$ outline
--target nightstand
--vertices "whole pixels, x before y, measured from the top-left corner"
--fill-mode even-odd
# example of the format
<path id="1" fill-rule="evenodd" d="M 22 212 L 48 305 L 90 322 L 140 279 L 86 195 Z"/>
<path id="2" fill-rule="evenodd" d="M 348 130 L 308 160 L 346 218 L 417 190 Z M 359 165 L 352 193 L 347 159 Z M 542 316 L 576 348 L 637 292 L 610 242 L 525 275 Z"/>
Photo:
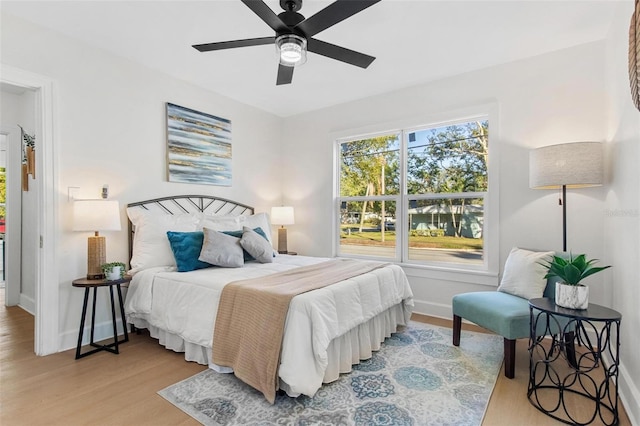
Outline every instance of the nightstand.
<path id="1" fill-rule="evenodd" d="M 104 279 L 96 280 L 91 280 L 84 278 L 78 278 L 71 283 L 75 287 L 85 288 L 84 300 L 75 359 L 78 359 L 103 350 L 116 354 L 120 353 L 118 345 L 129 341 L 128 332 L 126 327 L 121 285 L 132 281 L 129 275 L 117 280 L 108 280 Z M 96 293 L 98 287 L 108 287 L 110 295 L 112 321 L 113 329 L 113 342 L 105 345 L 101 345 L 94 342 L 95 311 L 96 307 Z M 90 289 L 93 289 L 93 294 L 90 335 L 90 346 L 96 348 L 81 354 L 81 351 L 85 321 Z M 121 317 L 124 333 L 124 340 L 118 340 L 114 296 L 113 288 L 116 287 L 117 291 Z"/>

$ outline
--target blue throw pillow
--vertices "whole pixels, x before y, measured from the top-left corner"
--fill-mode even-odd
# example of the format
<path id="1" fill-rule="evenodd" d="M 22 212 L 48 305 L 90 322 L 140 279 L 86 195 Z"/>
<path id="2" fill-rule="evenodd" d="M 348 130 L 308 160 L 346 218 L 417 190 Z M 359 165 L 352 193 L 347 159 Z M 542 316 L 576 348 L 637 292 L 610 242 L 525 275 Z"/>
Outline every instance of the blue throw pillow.
<path id="1" fill-rule="evenodd" d="M 243 237 L 243 233 L 242 229 L 237 231 L 221 231 L 222 233 L 235 237 L 239 239 Z M 268 239 L 265 233 L 261 227 L 260 227 L 253 228 L 253 232 L 254 231 L 260 235 L 268 241 Z M 257 260 L 252 256 L 243 248 L 243 253 L 245 262 L 248 261 Z"/>
<path id="2" fill-rule="evenodd" d="M 198 260 L 202 248 L 204 236 L 203 232 L 178 232 L 168 231 L 167 236 L 176 261 L 178 272 L 186 272 L 211 267 L 211 264 Z"/>

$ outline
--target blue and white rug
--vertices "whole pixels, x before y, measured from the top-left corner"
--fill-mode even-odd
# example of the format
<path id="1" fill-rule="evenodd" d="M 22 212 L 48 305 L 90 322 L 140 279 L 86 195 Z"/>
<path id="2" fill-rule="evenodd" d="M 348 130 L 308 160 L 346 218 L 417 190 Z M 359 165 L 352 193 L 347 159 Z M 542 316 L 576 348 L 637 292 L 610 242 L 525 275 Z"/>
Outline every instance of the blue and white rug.
<path id="1" fill-rule="evenodd" d="M 502 336 L 462 331 L 460 348 L 452 345 L 452 329 L 412 322 L 403 332 L 393 334 L 372 358 L 355 366 L 351 373 L 341 375 L 337 381 L 323 386 L 313 398 L 302 396 L 294 399 L 278 392 L 274 405 L 268 404 L 263 395 L 229 374 L 222 374 L 207 370 L 158 392 L 163 397 L 200 422 L 206 425 L 473 425 L 480 425 L 487 405 L 501 367 L 503 352 Z"/>

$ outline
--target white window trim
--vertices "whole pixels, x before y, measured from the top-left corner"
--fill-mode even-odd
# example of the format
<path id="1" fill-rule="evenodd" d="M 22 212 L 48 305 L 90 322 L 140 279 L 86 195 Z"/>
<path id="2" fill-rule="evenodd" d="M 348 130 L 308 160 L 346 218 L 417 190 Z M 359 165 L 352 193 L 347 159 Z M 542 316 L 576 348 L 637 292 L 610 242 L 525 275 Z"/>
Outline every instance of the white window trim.
<path id="1" fill-rule="evenodd" d="M 370 256 L 363 256 L 339 254 L 338 216 L 334 212 L 339 211 L 341 200 L 339 190 L 340 176 L 339 157 L 341 143 L 395 133 L 401 133 L 401 164 L 406 164 L 406 144 L 405 137 L 413 130 L 471 121 L 478 118 L 486 118 L 490 124 L 490 139 L 488 181 L 489 192 L 482 193 L 485 203 L 483 234 L 484 238 L 484 265 L 474 267 L 451 264 L 425 263 L 407 261 L 408 248 L 404 242 L 408 233 L 408 225 L 406 220 L 401 221 L 401 229 L 396 231 L 396 263 L 411 271 L 408 275 L 429 278 L 473 283 L 494 286 L 498 285 L 499 266 L 499 154 L 501 147 L 499 108 L 496 101 L 430 115 L 415 117 L 391 123 L 381 123 L 361 128 L 344 130 L 329 134 L 333 146 L 334 188 L 333 192 L 334 206 L 332 217 L 332 239 L 333 255 L 355 258 L 376 259 Z M 397 200 L 397 206 L 404 212 L 409 198 L 442 198 L 437 194 L 418 194 L 414 195 L 400 194 L 399 195 L 367 197 L 349 197 L 350 201 L 362 201 L 373 198 L 383 198 L 387 200 Z M 406 188 L 406 171 L 403 170 L 400 177 L 402 188 Z M 402 256 L 398 256 L 399 249 L 403 251 Z M 389 261 L 388 257 L 380 259 Z"/>

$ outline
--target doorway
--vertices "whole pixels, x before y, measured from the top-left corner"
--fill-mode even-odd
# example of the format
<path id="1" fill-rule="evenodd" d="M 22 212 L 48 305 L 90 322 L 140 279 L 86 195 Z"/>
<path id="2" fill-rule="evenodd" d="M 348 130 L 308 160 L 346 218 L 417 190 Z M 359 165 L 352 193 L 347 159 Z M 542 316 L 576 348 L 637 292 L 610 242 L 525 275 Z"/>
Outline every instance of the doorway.
<path id="1" fill-rule="evenodd" d="M 32 133 L 36 123 L 35 104 L 35 92 L 25 88 L 8 85 L 3 83 L 0 87 L 2 98 L 2 119 L 0 132 L 0 187 L 0 262 L 4 267 L 0 274 L 0 278 L 4 279 L 5 306 L 18 306 L 35 316 L 35 293 L 36 281 L 33 269 L 26 271 L 22 258 L 33 259 L 38 255 L 33 233 L 37 228 L 37 207 L 34 202 L 38 197 L 36 192 L 37 188 L 30 176 L 23 177 L 21 173 L 24 161 L 23 128 Z M 30 182 L 32 193 L 23 196 L 23 190 L 27 189 Z M 24 224 L 30 232 L 23 232 Z M 30 237 L 26 242 L 24 236 Z"/>
<path id="2" fill-rule="evenodd" d="M 28 261 L 28 268 L 33 275 L 34 287 L 34 297 L 33 301 L 35 318 L 34 352 L 38 355 L 46 355 L 58 352 L 60 343 L 59 328 L 59 279 L 56 258 L 57 210 L 57 179 L 54 144 L 54 83 L 50 78 L 0 63 L 0 87 L 22 88 L 31 92 L 34 96 L 32 112 L 34 117 L 33 131 L 38 141 L 35 151 L 36 177 L 31 194 L 34 208 L 32 212 L 35 225 L 28 230 L 33 233 L 34 248 Z M 7 194 L 7 204 L 8 208 L 6 236 L 9 279 L 13 270 L 8 257 L 14 252 L 10 249 L 12 232 L 11 213 L 14 198 Z M 8 190 L 11 186 L 11 174 L 7 174 Z M 16 133 L 9 131 L 9 137 Z M 9 139 L 8 148 L 12 145 Z M 11 156 L 9 148 L 7 155 Z"/>

